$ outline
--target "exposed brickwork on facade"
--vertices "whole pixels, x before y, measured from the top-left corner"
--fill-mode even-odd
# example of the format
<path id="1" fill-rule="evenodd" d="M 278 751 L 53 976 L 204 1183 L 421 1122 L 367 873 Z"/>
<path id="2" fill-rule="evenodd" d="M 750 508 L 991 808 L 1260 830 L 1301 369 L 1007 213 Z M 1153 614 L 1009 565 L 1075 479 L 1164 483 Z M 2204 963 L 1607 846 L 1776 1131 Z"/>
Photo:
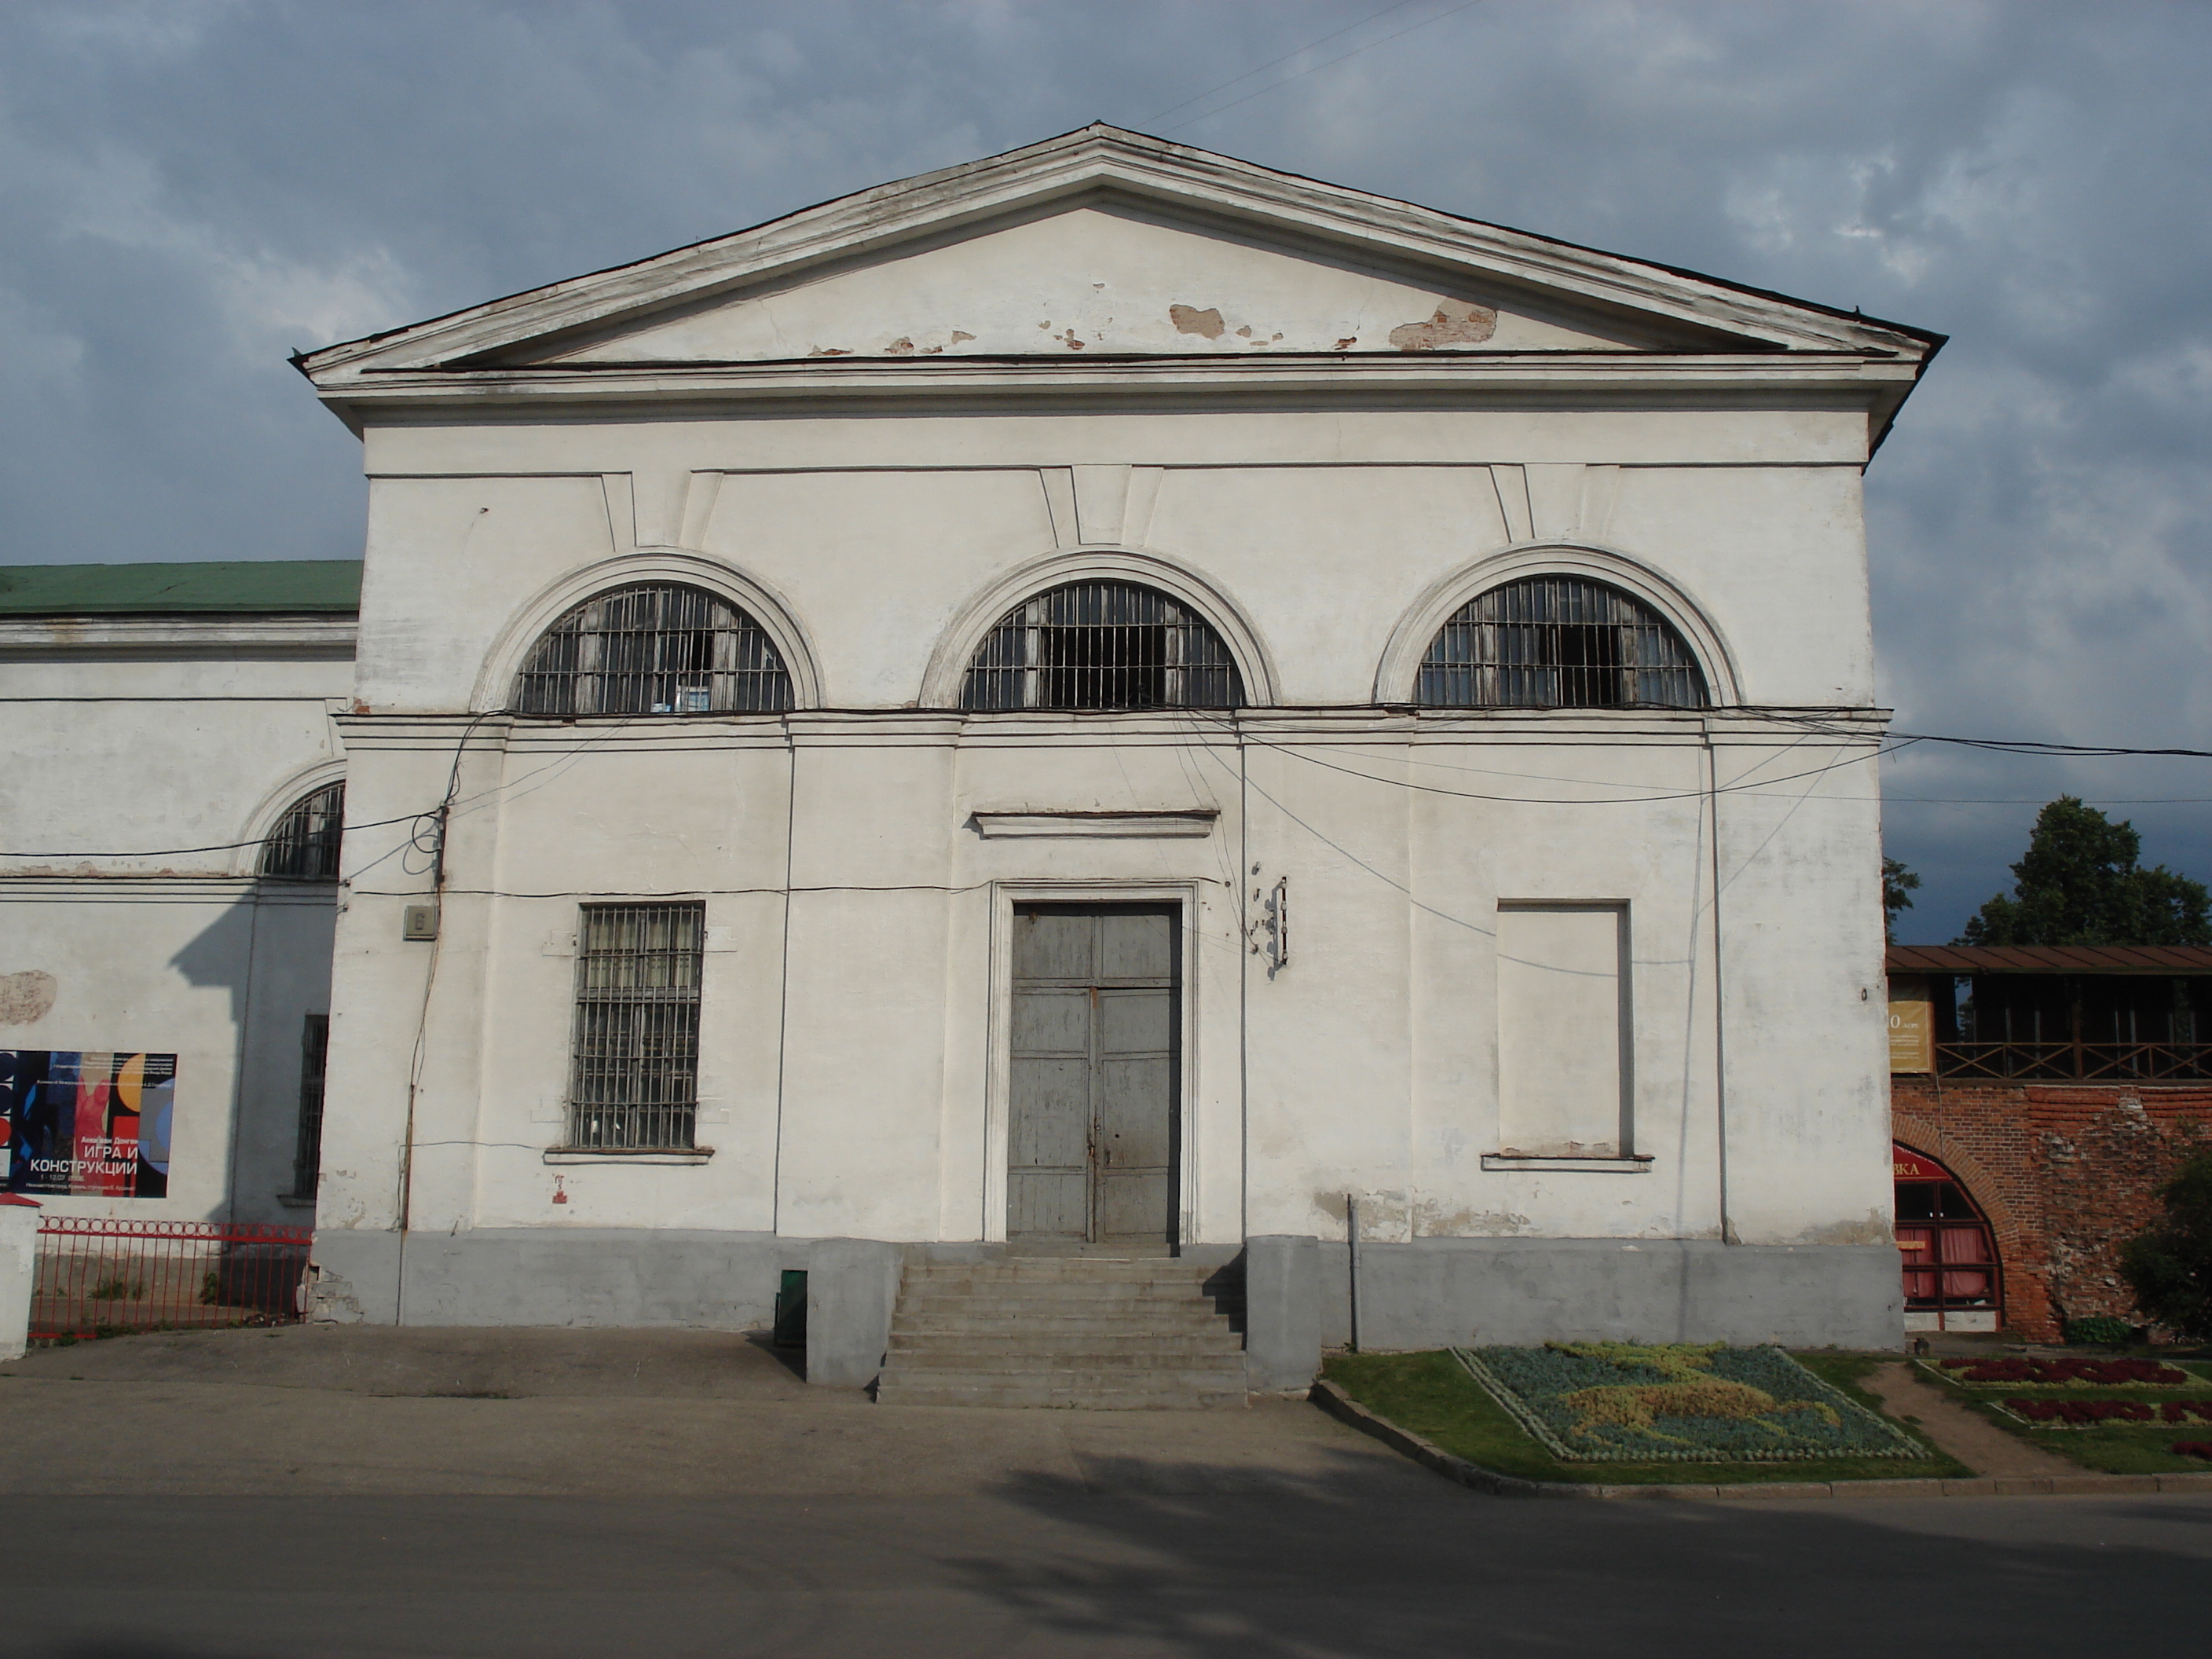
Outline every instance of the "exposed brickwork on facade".
<path id="1" fill-rule="evenodd" d="M 2212 1088 L 2198 1086 L 1953 1084 L 1902 1074 L 1893 1079 L 1893 1133 L 1898 1142 L 1943 1163 L 1963 1184 L 1990 1221 L 2004 1273 L 2005 1325 L 2031 1340 L 2057 1340 L 2065 1320 L 2106 1315 L 2136 1320 L 2131 1296 L 2118 1271 L 2118 1246 L 2161 1213 L 2154 1192 L 2186 1154 L 2212 1138 Z"/>

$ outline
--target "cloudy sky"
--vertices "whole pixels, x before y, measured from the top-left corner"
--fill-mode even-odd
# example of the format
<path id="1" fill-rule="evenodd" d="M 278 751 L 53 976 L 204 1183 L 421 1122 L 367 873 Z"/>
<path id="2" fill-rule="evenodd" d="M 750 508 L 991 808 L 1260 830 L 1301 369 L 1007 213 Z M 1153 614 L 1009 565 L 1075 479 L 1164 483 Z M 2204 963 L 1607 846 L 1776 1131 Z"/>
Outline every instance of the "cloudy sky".
<path id="1" fill-rule="evenodd" d="M 285 355 L 732 230 L 858 187 L 1003 150 L 1101 118 L 1279 167 L 1925 326 L 1954 337 L 1868 478 L 1881 688 L 1904 731 L 2212 747 L 2212 7 L 2192 3 L 1572 3 L 1566 0 L 1016 0 L 906 4 L 188 0 L 56 5 L 10 0 L 0 29 L 0 562 L 357 556 L 363 501 L 356 444 L 314 405 Z M 1889 847 L 1928 878 L 1901 939 L 1944 941 L 2007 876 L 2039 802 L 2070 789 L 2135 819 L 2150 858 L 2212 879 L 2212 762 L 2024 762 L 1925 744 L 1887 762 Z"/>

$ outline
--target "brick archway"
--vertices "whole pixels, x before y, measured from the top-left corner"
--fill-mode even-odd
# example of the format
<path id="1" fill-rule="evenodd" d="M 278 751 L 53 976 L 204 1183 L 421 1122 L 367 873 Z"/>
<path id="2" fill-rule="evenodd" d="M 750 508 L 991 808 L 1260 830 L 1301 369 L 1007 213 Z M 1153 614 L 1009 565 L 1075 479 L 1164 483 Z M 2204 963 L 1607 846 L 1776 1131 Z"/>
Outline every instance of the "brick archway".
<path id="1" fill-rule="evenodd" d="M 2005 1197 L 2000 1179 L 1969 1148 L 1945 1133 L 1938 1120 L 1893 1109 L 1892 1139 L 1941 1164 L 1966 1190 L 1989 1224 L 2002 1275 L 2004 1328 L 2034 1338 L 2057 1335 L 2047 1281 L 2046 1249 L 2039 1229 L 2031 1224 Z"/>

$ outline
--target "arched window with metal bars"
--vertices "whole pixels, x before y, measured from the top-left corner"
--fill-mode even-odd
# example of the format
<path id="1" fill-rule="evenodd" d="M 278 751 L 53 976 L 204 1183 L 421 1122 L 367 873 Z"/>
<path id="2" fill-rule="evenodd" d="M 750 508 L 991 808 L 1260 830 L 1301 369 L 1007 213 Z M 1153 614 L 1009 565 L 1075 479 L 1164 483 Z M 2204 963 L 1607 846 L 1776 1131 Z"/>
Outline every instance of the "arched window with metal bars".
<path id="1" fill-rule="evenodd" d="M 339 874 L 345 786 L 341 780 L 314 790 L 288 808 L 261 846 L 257 872 L 262 876 L 285 879 L 334 882 Z"/>
<path id="2" fill-rule="evenodd" d="M 793 706 L 790 677 L 772 639 L 753 617 L 731 601 L 700 587 L 669 581 L 625 586 L 592 597 L 565 614 L 539 639 L 515 678 L 510 705 L 516 712 L 555 714 L 671 714 L 781 711 Z"/>
<path id="3" fill-rule="evenodd" d="M 1064 710 L 1237 707 L 1243 701 L 1243 687 L 1235 660 L 1218 631 L 1184 603 L 1157 589 L 1122 580 L 1091 579 L 1060 585 L 1041 592 L 1010 611 L 987 636 L 966 672 L 961 706 L 970 710 Z"/>
<path id="4" fill-rule="evenodd" d="M 1539 574 L 1494 587 L 1464 605 L 1443 625 L 1422 660 L 1415 701 L 1431 706 L 1522 708 L 1705 707 L 1708 700 L 1703 674 L 1680 634 L 1658 612 L 1626 592 L 1584 577 Z"/>

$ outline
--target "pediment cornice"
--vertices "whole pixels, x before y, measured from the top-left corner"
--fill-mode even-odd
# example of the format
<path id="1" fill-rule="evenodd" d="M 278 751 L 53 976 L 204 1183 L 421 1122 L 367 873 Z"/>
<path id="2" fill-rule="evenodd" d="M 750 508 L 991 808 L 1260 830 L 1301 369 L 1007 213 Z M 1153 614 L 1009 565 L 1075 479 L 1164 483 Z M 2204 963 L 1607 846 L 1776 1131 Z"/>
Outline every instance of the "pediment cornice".
<path id="1" fill-rule="evenodd" d="M 422 398 L 665 395 L 672 392 L 776 396 L 801 385 L 868 394 L 922 386 L 975 392 L 1047 385 L 1185 384 L 1184 376 L 1256 388 L 1300 385 L 1531 383 L 1565 376 L 1594 385 L 1607 376 L 1747 383 L 1763 374 L 1865 378 L 1877 362 L 1903 369 L 1907 380 L 1942 343 L 1941 337 L 1273 170 L 1116 128 L 1096 125 L 1003 155 L 862 191 L 752 228 L 297 357 L 295 361 L 327 400 L 339 405 Z M 1109 198 L 1285 242 L 1313 244 L 1367 260 L 1510 285 L 1724 342 L 1717 350 L 1692 352 L 1347 352 L 1317 363 L 1283 356 L 1225 359 L 1008 357 L 835 358 L 767 362 L 518 363 L 535 343 L 611 329 L 684 307 L 981 227 L 1090 197 Z"/>

